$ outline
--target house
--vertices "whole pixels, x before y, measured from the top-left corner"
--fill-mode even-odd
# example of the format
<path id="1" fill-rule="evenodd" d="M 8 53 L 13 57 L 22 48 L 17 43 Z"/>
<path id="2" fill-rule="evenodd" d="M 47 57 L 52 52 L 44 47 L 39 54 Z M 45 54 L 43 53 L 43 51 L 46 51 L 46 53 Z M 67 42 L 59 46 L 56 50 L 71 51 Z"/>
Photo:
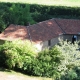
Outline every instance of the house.
<path id="1" fill-rule="evenodd" d="M 75 38 L 75 40 L 79 40 L 80 38 L 80 20 L 72 19 L 58 19 L 55 18 L 41 22 L 39 22 L 39 23 L 27 26 L 17 25 L 12 24 L 4 30 L 5 31 L 1 33 L 0 36 L 0 43 L 1 43 L 3 44 L 5 40 L 12 41 L 18 39 L 25 40 L 29 40 L 32 44 L 33 42 L 35 46 L 40 50 L 47 48 L 49 48 L 53 46 L 59 42 L 61 40 L 66 40 L 66 39 L 70 41 L 74 40 L 72 39 Z"/>

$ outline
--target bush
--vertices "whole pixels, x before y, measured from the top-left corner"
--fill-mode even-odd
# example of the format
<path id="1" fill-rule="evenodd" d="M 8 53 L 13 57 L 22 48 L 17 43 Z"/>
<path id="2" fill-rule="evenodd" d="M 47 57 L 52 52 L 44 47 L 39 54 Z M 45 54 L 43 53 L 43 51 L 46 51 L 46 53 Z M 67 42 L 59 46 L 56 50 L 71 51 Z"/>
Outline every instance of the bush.
<path id="1" fill-rule="evenodd" d="M 64 75 L 64 76 L 61 77 L 61 80 L 77 80 L 78 77 L 76 72 L 73 70 L 68 70 L 70 71 L 66 71 Z"/>
<path id="2" fill-rule="evenodd" d="M 7 68 L 14 69 L 16 68 L 17 70 L 18 68 L 22 69 L 26 61 L 28 64 L 36 55 L 35 56 L 35 52 L 36 54 L 34 46 L 32 46 L 30 42 L 26 41 L 22 42 L 24 41 L 14 41 L 12 42 L 6 42 L 2 45 L 0 45 L 0 57 L 1 61 L 0 59 L 1 63 L 4 63 L 1 65 L 5 65 Z"/>
<path id="3" fill-rule="evenodd" d="M 79 47 L 78 43 L 72 44 L 70 42 L 66 43 L 68 42 L 62 42 L 58 45 L 57 45 L 49 50 L 47 49 L 42 51 L 37 54 L 36 53 L 36 49 L 33 45 L 32 46 L 30 42 L 26 41 L 25 42 L 21 41 L 17 40 L 19 41 L 7 42 L 4 43 L 6 44 L 0 45 L 0 61 L 1 65 L 0 66 L 4 67 L 5 66 L 10 69 L 13 69 L 23 71 L 23 72 L 28 74 L 31 75 L 41 76 L 48 77 L 52 77 L 56 80 L 80 80 L 80 63 L 79 65 L 80 61 L 80 56 L 79 52 L 80 52 L 78 48 L 79 48 Z"/>
<path id="4" fill-rule="evenodd" d="M 80 59 L 79 61 L 80 57 L 80 53 L 79 55 L 80 51 L 78 50 L 79 48 L 77 41 L 75 44 L 71 44 L 69 41 L 68 44 L 65 40 L 65 42 L 61 42 L 60 45 L 62 46 L 57 46 L 59 45 L 55 46 L 60 50 L 60 53 L 61 51 L 63 56 L 64 56 L 63 64 L 67 66 L 65 67 L 69 68 L 67 69 L 72 68 L 73 64 L 75 66 L 80 66 L 79 62 L 80 64 Z"/>
<path id="5" fill-rule="evenodd" d="M 39 53 L 38 54 L 35 60 L 33 68 L 33 74 L 39 76 L 51 77 L 56 76 L 54 77 L 59 77 L 60 76 L 58 70 L 57 69 L 59 64 L 60 66 L 60 60 L 62 59 L 61 54 L 57 49 L 55 46 L 54 48 L 53 48 L 50 50 L 46 50 L 42 51 Z"/>
<path id="6" fill-rule="evenodd" d="M 46 50 L 42 51 L 37 54 L 36 53 L 35 49 L 36 49 L 30 42 L 26 41 L 25 42 L 21 41 L 17 40 L 19 41 L 7 42 L 6 42 L 2 45 L 0 45 L 0 62 L 2 65 L 0 66 L 4 67 L 4 66 L 10 69 L 12 69 L 22 71 L 25 73 L 29 74 L 30 75 L 43 76 L 47 77 L 51 77 L 53 76 L 58 77 L 60 76 L 57 67 L 58 69 L 58 64 L 59 66 L 62 59 L 61 54 L 57 49 L 56 47 L 55 47 L 50 50 Z"/>
<path id="7" fill-rule="evenodd" d="M 80 77 L 79 72 L 80 74 L 80 68 L 79 70 L 80 64 L 80 54 L 78 42 L 75 42 L 75 44 L 70 43 L 72 42 L 68 42 L 64 41 L 66 42 L 62 42 L 58 45 L 56 45 L 57 49 L 59 49 L 62 54 L 62 55 L 64 59 L 62 60 L 61 61 L 61 65 L 59 65 L 58 69 L 60 72 L 61 76 L 61 80 L 79 80 L 80 79 L 79 75 Z"/>

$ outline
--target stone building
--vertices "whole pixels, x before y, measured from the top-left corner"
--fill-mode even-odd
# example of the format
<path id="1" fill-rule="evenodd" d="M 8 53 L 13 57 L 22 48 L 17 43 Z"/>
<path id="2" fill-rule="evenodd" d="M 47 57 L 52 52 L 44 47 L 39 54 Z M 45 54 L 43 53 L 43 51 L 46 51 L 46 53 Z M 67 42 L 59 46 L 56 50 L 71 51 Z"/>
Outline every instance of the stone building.
<path id="1" fill-rule="evenodd" d="M 41 22 L 39 22 L 39 23 L 27 26 L 17 25 L 12 24 L 4 30 L 5 31 L 1 33 L 0 36 L 0 44 L 2 44 L 6 41 L 4 40 L 10 41 L 17 40 L 15 39 L 20 39 L 24 41 L 24 40 L 28 40 L 36 46 L 40 51 L 46 48 L 49 48 L 53 46 L 59 42 L 61 40 L 75 41 L 73 39 L 73 35 L 75 39 L 75 40 L 79 40 L 80 38 L 80 20 L 72 19 L 60 19 L 54 18 L 52 19 Z"/>

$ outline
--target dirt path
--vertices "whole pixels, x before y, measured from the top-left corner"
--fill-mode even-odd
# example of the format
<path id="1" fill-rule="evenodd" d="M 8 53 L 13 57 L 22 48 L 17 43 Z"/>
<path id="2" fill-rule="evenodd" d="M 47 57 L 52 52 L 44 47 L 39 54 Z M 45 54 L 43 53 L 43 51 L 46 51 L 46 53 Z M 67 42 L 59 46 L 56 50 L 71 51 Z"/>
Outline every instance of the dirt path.
<path id="1" fill-rule="evenodd" d="M 2 72 L 0 72 L 0 80 L 32 80 L 26 76 L 22 76 L 21 74 L 15 75 L 17 74 L 13 74 Z"/>
<path id="2" fill-rule="evenodd" d="M 34 77 L 28 76 L 27 76 L 20 73 L 17 73 L 13 72 L 15 73 L 7 72 L 0 71 L 0 80 L 53 80 L 49 78 Z"/>

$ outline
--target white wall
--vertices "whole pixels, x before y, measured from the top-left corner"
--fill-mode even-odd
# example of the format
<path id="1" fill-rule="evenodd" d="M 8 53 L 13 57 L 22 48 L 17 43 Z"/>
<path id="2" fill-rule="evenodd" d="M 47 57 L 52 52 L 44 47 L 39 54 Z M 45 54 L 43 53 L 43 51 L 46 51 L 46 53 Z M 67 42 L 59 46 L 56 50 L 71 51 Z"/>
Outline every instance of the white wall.
<path id="1" fill-rule="evenodd" d="M 61 35 L 55 38 L 51 39 L 51 47 L 57 44 L 58 42 L 59 44 L 59 41 L 63 40 L 63 35 Z"/>
<path id="2" fill-rule="evenodd" d="M 51 39 L 51 46 L 48 45 L 48 41 L 41 42 L 35 45 L 39 51 L 43 50 L 47 48 L 51 48 L 52 47 L 58 43 L 59 43 L 60 40 L 63 40 L 63 36 L 61 35 L 55 38 Z"/>

